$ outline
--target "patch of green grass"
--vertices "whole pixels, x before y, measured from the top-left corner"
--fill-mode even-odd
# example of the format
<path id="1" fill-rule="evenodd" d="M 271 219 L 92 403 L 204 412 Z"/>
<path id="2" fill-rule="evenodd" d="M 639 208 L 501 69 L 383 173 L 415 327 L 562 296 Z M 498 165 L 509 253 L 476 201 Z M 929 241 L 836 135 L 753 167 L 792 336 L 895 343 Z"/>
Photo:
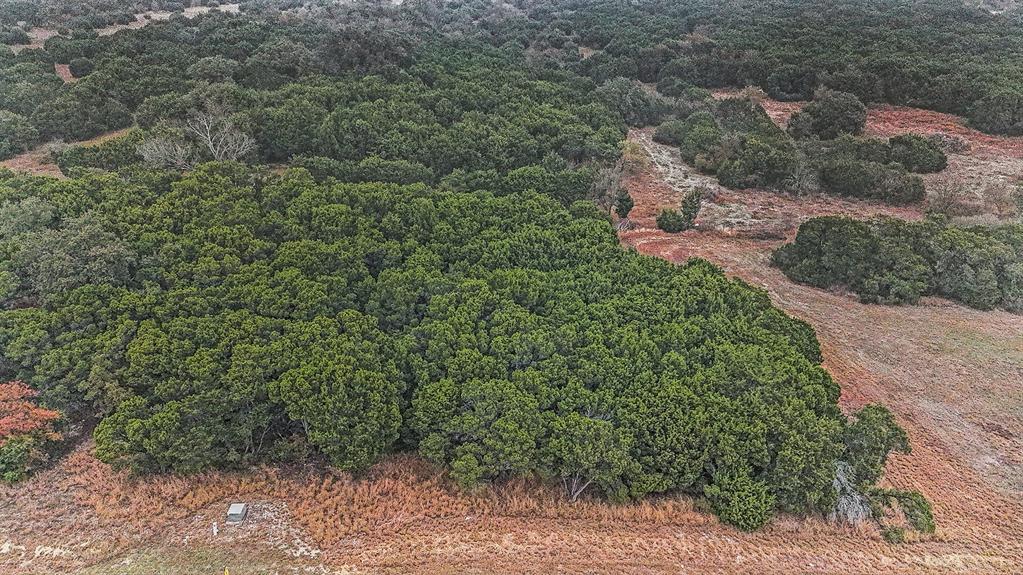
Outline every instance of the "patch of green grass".
<path id="1" fill-rule="evenodd" d="M 181 548 L 161 546 L 136 550 L 108 561 L 92 566 L 81 571 L 79 575 L 223 575 L 226 567 L 231 575 L 265 575 L 296 572 L 302 570 L 298 568 L 301 560 L 295 560 L 295 564 L 281 560 L 266 557 L 259 553 L 209 547 L 197 547 Z"/>

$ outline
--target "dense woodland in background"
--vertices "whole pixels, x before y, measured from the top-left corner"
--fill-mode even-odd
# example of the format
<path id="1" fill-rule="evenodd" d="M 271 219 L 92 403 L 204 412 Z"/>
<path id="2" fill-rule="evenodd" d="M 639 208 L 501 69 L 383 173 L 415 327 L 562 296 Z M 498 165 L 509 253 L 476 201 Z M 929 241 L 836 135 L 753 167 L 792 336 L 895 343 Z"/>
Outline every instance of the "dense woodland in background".
<path id="1" fill-rule="evenodd" d="M 920 175 L 946 167 L 944 142 L 909 134 L 886 140 L 862 137 L 867 104 L 886 102 L 957 113 L 989 133 L 1023 133 L 1023 26 L 1017 13 L 994 14 L 954 2 L 859 1 L 826 7 L 800 0 L 768 2 L 407 2 L 400 6 L 269 1 L 241 2 L 241 14 L 182 15 L 104 37 L 94 30 L 151 9 L 180 11 L 182 4 L 1 0 L 0 35 L 8 45 L 26 44 L 33 25 L 59 31 L 42 48 L 0 53 L 0 159 L 46 145 L 68 180 L 0 174 L 0 373 L 0 407 L 17 425 L 0 426 L 0 470 L 12 481 L 43 462 L 56 437 L 93 426 L 99 457 L 138 472 L 195 472 L 206 468 L 318 459 L 357 473 L 395 450 L 415 450 L 446 468 L 466 490 L 518 473 L 561 482 L 570 498 L 596 492 L 616 501 L 680 490 L 704 498 L 721 518 L 745 529 L 757 528 L 776 511 L 829 514 L 839 501 L 899 502 L 915 527 L 933 531 L 926 502 L 914 494 L 875 488 L 889 452 L 909 450 L 905 435 L 883 407 L 871 406 L 847 419 L 837 408 L 838 388 L 823 369 L 813 329 L 773 308 L 766 295 L 699 261 L 680 268 L 620 250 L 608 214 L 627 217 L 632 202 L 616 183 L 622 141 L 629 126 L 658 126 L 655 138 L 728 187 L 828 193 L 898 204 L 919 203 L 926 193 Z M 937 218 L 923 223 L 813 220 L 774 259 L 790 278 L 822 287 L 849 286 L 866 301 L 906 304 L 933 293 L 984 309 L 1021 310 L 1023 245 L 1018 227 L 964 229 Z M 715 101 L 708 89 L 749 86 L 782 100 L 812 100 L 783 130 L 749 94 Z M 696 195 L 657 221 L 674 232 L 691 226 L 700 202 Z M 121 128 L 127 132 L 94 147 L 68 145 Z M 68 64 L 77 82 L 64 84 L 53 64 Z"/>

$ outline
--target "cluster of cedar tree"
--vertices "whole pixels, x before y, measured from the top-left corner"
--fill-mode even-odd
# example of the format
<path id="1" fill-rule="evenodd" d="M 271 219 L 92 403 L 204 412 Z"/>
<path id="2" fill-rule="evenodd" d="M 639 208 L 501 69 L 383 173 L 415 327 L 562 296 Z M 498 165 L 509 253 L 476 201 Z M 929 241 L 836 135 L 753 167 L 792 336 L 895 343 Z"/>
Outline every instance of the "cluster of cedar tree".
<path id="1" fill-rule="evenodd" d="M 905 435 L 885 409 L 872 405 L 848 419 L 837 409 L 838 388 L 823 368 L 813 329 L 773 308 L 766 295 L 700 261 L 679 267 L 621 250 L 603 210 L 594 206 L 604 165 L 615 160 L 627 126 L 677 121 L 674 138 L 685 156 L 733 186 L 783 186 L 807 164 L 822 174 L 850 169 L 888 183 L 896 170 L 904 184 L 869 192 L 897 202 L 914 200 L 914 175 L 943 163 L 926 143 L 850 141 L 863 102 L 890 101 L 972 113 L 976 126 L 1012 133 L 1010 97 L 1019 73 L 998 62 L 955 61 L 951 41 L 927 42 L 927 28 L 947 21 L 917 15 L 953 11 L 941 3 L 900 7 L 896 18 L 867 2 L 819 23 L 820 10 L 744 11 L 726 21 L 711 4 L 530 2 L 519 13 L 496 17 L 488 2 L 470 0 L 450 9 L 423 2 L 400 6 L 358 6 L 359 19 L 311 4 L 282 24 L 286 3 L 244 3 L 242 13 L 179 18 L 102 38 L 80 23 L 38 49 L 0 55 L 0 157 L 55 139 L 78 140 L 132 125 L 137 129 L 102 146 L 57 152 L 66 180 L 0 174 L 0 375 L 31 387 L 19 396 L 64 413 L 63 426 L 94 420 L 97 453 L 103 460 L 141 472 L 179 472 L 319 457 L 356 473 L 394 450 L 414 450 L 447 468 L 466 489 L 519 473 L 561 481 L 570 497 L 596 491 L 617 501 L 673 491 L 703 496 L 722 519 L 748 530 L 762 525 L 774 512 L 825 513 L 834 508 L 838 469 L 860 492 L 871 494 L 890 451 L 908 449 Z M 759 84 L 775 96 L 809 98 L 823 85 L 832 89 L 786 134 L 746 99 L 710 106 L 701 88 Z M 190 138 L 188 118 L 213 112 L 254 142 L 241 160 L 292 165 L 282 172 L 216 161 Z M 0 466 L 18 476 L 54 435 L 36 428 L 0 438 Z M 864 31 L 919 39 L 914 56 L 879 54 L 851 57 L 843 47 Z M 140 145 L 156 138 L 189 146 L 189 171 L 143 166 Z M 959 8 L 976 26 L 941 28 L 959 40 L 1006 33 L 1014 24 Z M 806 58 L 789 35 L 812 29 L 825 43 L 822 57 Z M 70 63 L 79 81 L 65 85 L 53 72 L 53 63 Z M 0 3 L 0 22 L 9 26 L 23 3 Z M 819 157 L 800 147 L 803 140 L 819 142 Z M 658 82 L 659 96 L 632 81 Z M 581 45 L 597 51 L 581 60 Z"/>

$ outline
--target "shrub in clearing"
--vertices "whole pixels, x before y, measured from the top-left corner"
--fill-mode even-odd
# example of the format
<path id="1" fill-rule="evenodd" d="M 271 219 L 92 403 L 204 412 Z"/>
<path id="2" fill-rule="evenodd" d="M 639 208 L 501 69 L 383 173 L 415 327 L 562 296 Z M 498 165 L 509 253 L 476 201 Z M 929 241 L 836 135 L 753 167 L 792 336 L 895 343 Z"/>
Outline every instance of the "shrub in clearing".
<path id="1" fill-rule="evenodd" d="M 891 161 L 896 162 L 904 166 L 908 171 L 918 173 L 931 173 L 943 171 L 947 165 L 947 156 L 935 142 L 915 134 L 905 134 L 893 137 L 889 140 L 890 154 Z"/>
<path id="2" fill-rule="evenodd" d="M 682 122 L 682 135 L 678 143 L 681 155 L 686 161 L 695 164 L 706 171 L 712 172 L 716 170 L 716 165 L 711 159 L 722 142 L 722 132 L 711 113 L 705 111 L 694 113 Z"/>
<path id="3" fill-rule="evenodd" d="M 855 95 L 831 90 L 820 90 L 816 95 L 814 100 L 790 118 L 789 131 L 792 136 L 798 138 L 816 137 L 822 139 L 833 139 L 842 134 L 860 134 L 866 123 L 866 107 Z"/>
<path id="4" fill-rule="evenodd" d="M 692 228 L 694 224 L 702 203 L 702 190 L 694 189 L 689 191 L 683 199 L 679 210 L 662 210 L 656 220 L 658 228 L 669 233 L 678 233 L 686 230 Z"/>
<path id="5" fill-rule="evenodd" d="M 87 58 L 81 57 L 72 60 L 69 64 L 69 70 L 75 78 L 81 78 L 91 74 L 95 67 L 93 61 Z"/>
<path id="6" fill-rule="evenodd" d="M 787 142 L 770 141 L 756 136 L 742 137 L 738 152 L 728 159 L 722 162 L 717 171 L 719 182 L 724 186 L 735 189 L 759 187 L 773 187 L 780 186 L 799 170 L 800 162 L 796 149 Z"/>
<path id="7" fill-rule="evenodd" d="M 27 469 L 29 465 L 30 455 L 32 447 L 30 439 L 25 438 L 20 438 L 8 441 L 0 446 L 0 480 L 7 483 L 13 483 L 23 480 L 27 475 Z"/>
<path id="8" fill-rule="evenodd" d="M 687 227 L 692 227 L 701 208 L 703 196 L 703 189 L 691 189 L 683 199 L 681 206 L 681 214 L 687 223 Z"/>
<path id="9" fill-rule="evenodd" d="M 670 120 L 661 124 L 656 130 L 653 136 L 654 141 L 665 145 L 678 146 L 685 138 L 687 131 L 685 122 L 681 120 Z"/>
<path id="10" fill-rule="evenodd" d="M 829 161 L 822 166 L 820 173 L 820 180 L 822 187 L 826 192 L 837 195 L 879 200 L 890 204 L 901 205 L 921 201 L 925 195 L 924 183 L 920 177 L 909 173 L 900 165 L 845 159 Z"/>
<path id="11" fill-rule="evenodd" d="M 863 301 L 879 303 L 914 303 L 922 295 L 940 295 L 978 309 L 989 309 L 999 306 L 1011 311 L 1023 310 L 1023 226 L 1011 225 L 994 228 L 949 226 L 942 218 L 913 223 L 889 218 L 866 223 L 843 217 L 822 217 L 809 220 L 801 225 L 795 241 L 777 250 L 773 261 L 791 280 L 820 287 L 842 286 L 856 292 Z"/>
<path id="12" fill-rule="evenodd" d="M 928 534 L 933 534 L 936 528 L 932 505 L 920 492 L 894 489 L 871 488 L 868 492 L 872 515 L 881 528 L 882 536 L 888 543 L 897 544 L 905 542 L 906 538 L 906 527 L 887 523 L 891 512 L 898 508 L 905 525 L 917 532 Z"/>
<path id="13" fill-rule="evenodd" d="M 887 164 L 890 160 L 890 148 L 887 142 L 881 138 L 857 137 L 848 134 L 844 134 L 827 143 L 827 155 L 829 159 L 850 159 Z"/>
<path id="14" fill-rule="evenodd" d="M 616 197 L 614 208 L 617 215 L 621 218 L 626 218 L 634 206 L 634 201 L 627 192 L 623 192 Z"/>
<path id="15" fill-rule="evenodd" d="M 660 212 L 656 219 L 657 228 L 669 233 L 678 233 L 684 231 L 689 227 L 684 216 L 678 210 L 670 209 L 665 209 Z"/>

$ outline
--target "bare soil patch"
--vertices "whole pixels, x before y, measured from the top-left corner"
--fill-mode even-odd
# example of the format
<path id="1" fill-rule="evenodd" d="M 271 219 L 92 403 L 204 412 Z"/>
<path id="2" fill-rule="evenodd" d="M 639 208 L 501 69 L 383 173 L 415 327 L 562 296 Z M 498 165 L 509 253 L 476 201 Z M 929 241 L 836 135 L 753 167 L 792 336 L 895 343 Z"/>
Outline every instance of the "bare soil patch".
<path id="1" fill-rule="evenodd" d="M 208 13 L 212 10 L 228 13 L 239 13 L 240 9 L 240 5 L 236 3 L 232 4 L 225 4 L 212 8 L 205 6 L 191 6 L 184 9 L 183 12 L 151 11 L 135 15 L 135 21 L 127 24 L 114 24 L 106 27 L 95 29 L 100 36 L 106 36 L 111 35 L 119 31 L 129 29 L 138 29 L 143 27 L 154 21 L 163 21 L 168 20 L 176 14 L 181 14 L 186 18 L 190 19 L 202 14 Z"/>
<path id="2" fill-rule="evenodd" d="M 34 175 L 49 176 L 64 179 L 65 177 L 54 162 L 53 163 L 47 144 L 0 162 L 0 167 L 7 168 L 15 171 Z M 106 133 L 88 140 L 72 143 L 76 145 L 96 145 L 108 140 L 125 134 L 131 128 L 127 128 Z"/>
<path id="3" fill-rule="evenodd" d="M 60 64 L 54 63 L 54 69 L 55 73 L 66 83 L 72 83 L 78 81 L 71 72 L 68 64 Z"/>

